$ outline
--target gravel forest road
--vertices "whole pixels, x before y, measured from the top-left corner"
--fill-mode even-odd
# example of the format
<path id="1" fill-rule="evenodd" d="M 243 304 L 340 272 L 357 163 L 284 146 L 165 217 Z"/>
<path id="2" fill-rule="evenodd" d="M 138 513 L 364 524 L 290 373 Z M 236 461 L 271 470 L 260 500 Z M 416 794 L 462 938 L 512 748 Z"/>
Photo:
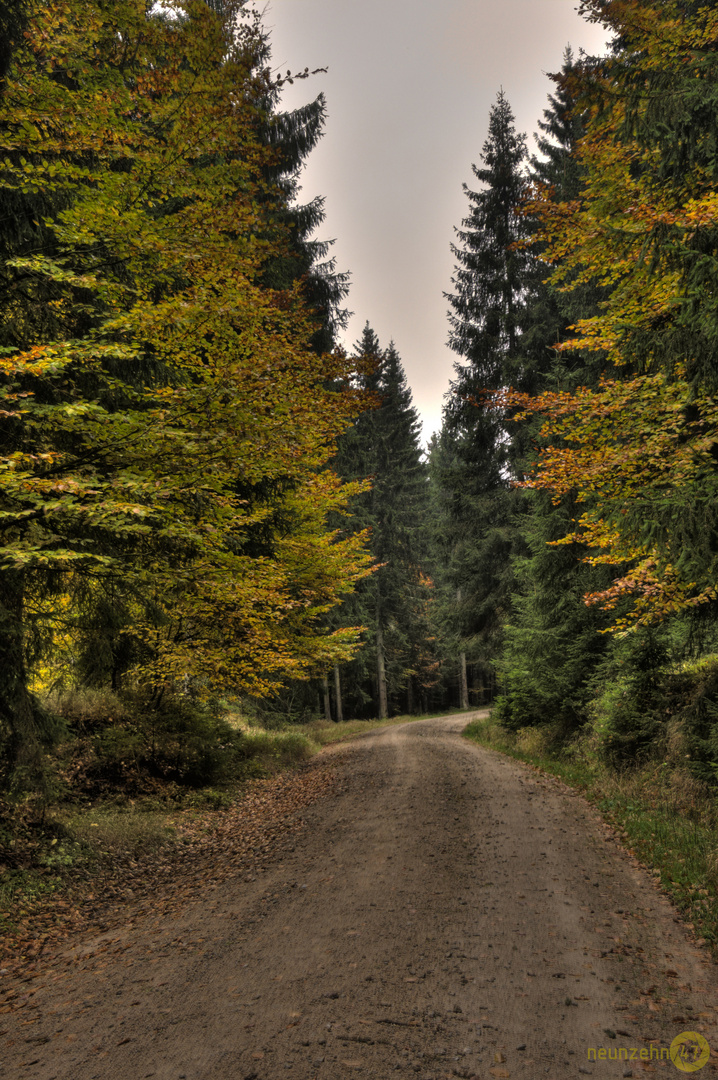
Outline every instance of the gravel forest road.
<path id="1" fill-rule="evenodd" d="M 262 868 L 224 877 L 209 894 L 184 904 L 170 917 L 140 916 L 111 934 L 113 949 L 97 952 L 98 938 L 66 943 L 68 974 L 48 979 L 34 994 L 32 1016 L 25 1010 L 0 1017 L 7 1048 L 0 1062 L 2 1077 L 38 1080 L 279 1080 L 319 1080 L 475 1077 L 481 1080 L 680 1075 L 664 1051 L 682 1030 L 700 1031 L 716 1050 L 716 968 L 678 919 L 667 900 L 585 801 L 555 781 L 461 738 L 466 715 L 387 728 L 325 752 L 308 769 L 329 767 L 338 780 L 333 792 L 302 811 L 303 826 L 278 844 Z M 718 1057 L 714 1051 L 702 1075 L 713 1075 Z"/>

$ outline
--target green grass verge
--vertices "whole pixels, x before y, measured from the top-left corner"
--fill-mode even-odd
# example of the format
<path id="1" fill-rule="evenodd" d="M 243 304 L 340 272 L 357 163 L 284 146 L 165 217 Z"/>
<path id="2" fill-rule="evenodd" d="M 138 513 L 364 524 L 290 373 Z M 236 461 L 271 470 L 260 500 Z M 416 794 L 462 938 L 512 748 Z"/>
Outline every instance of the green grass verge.
<path id="1" fill-rule="evenodd" d="M 505 730 L 489 717 L 471 722 L 463 732 L 467 738 L 533 766 L 580 790 L 619 832 L 626 847 L 653 873 L 699 937 L 718 954 L 718 811 L 714 795 L 685 771 L 670 768 L 663 762 L 617 773 L 591 759 L 590 748 L 580 742 L 562 749 L 551 744 L 551 733 L 534 728 L 512 733 Z"/>
<path id="2" fill-rule="evenodd" d="M 328 723 L 324 721 L 315 721 L 309 724 L 300 726 L 300 730 L 321 747 L 350 740 L 355 737 L 368 733 L 376 729 L 429 719 L 429 716 L 401 715 L 385 720 L 353 720 L 340 723 Z M 453 715 L 454 711 L 438 714 L 430 714 L 434 716 Z"/>

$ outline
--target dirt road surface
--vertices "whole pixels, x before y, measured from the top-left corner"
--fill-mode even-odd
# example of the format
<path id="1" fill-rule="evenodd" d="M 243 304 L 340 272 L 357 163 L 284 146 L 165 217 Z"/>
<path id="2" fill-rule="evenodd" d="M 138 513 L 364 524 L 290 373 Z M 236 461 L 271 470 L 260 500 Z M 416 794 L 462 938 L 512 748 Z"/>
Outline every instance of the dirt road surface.
<path id="1" fill-rule="evenodd" d="M 672 1040 L 683 1031 L 699 1031 L 716 1050 L 716 969 L 645 871 L 625 852 L 589 805 L 556 782 L 461 738 L 467 716 L 422 721 L 383 730 L 320 756 L 318 768 L 330 762 L 339 782 L 333 792 L 301 811 L 302 827 L 277 842 L 261 870 L 226 875 L 208 894 L 178 906 L 173 916 L 137 916 L 128 900 L 123 925 L 71 942 L 45 981 L 36 978 L 29 1007 L 0 1016 L 5 1049 L 0 1059 L 2 1077 L 55 1080 L 319 1080 L 475 1077 L 481 1080 L 682 1075 L 665 1056 Z M 713 1076 L 718 1058 L 714 1051 L 701 1076 Z"/>

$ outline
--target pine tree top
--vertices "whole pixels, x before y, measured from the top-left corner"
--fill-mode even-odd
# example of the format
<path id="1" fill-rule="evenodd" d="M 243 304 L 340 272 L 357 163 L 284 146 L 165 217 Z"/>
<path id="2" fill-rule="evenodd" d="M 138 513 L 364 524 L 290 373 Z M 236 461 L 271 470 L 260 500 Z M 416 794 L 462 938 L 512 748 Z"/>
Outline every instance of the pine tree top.
<path id="1" fill-rule="evenodd" d="M 451 306 L 449 346 L 469 363 L 472 378 L 481 387 L 493 388 L 499 385 L 502 357 L 516 349 L 520 328 L 520 312 L 526 265 L 530 257 L 517 245 L 528 235 L 527 225 L 519 213 L 526 185 L 523 169 L 527 154 L 525 135 L 516 132 L 514 116 L 505 94 L 500 91 L 489 115 L 488 135 L 483 147 L 481 166 L 473 165 L 473 172 L 482 185 L 477 192 L 464 185 L 469 201 L 469 211 L 456 233 L 457 241 L 451 247 L 457 264 L 452 281 L 455 291 L 446 295 Z M 456 370 L 459 382 L 464 380 L 465 369 L 458 363 Z"/>

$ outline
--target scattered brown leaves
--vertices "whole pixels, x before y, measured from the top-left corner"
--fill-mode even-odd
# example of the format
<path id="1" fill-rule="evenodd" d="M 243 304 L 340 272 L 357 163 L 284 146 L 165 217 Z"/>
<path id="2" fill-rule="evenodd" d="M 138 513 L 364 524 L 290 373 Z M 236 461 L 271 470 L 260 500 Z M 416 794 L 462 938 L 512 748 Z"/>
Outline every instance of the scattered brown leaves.
<path id="1" fill-rule="evenodd" d="M 23 906 L 0 944 L 0 975 L 30 981 L 61 963 L 78 963 L 80 958 L 67 960 L 57 955 L 67 939 L 89 931 L 110 934 L 108 941 L 91 952 L 83 952 L 82 960 L 109 949 L 124 951 L 111 937 L 113 927 L 126 927 L 145 915 L 173 915 L 194 900 L 207 896 L 225 880 L 242 874 L 258 872 L 303 827 L 302 810 L 336 790 L 335 770 L 338 760 L 335 756 L 331 762 L 315 760 L 295 771 L 248 783 L 237 801 L 228 810 L 180 811 L 172 819 L 179 839 L 155 852 L 139 856 L 133 853 L 117 857 L 111 865 L 102 867 L 95 875 L 79 878 L 70 873 L 60 891 Z M 16 985 L 0 996 L 0 1014 L 24 1007 L 30 995 L 19 993 Z"/>

